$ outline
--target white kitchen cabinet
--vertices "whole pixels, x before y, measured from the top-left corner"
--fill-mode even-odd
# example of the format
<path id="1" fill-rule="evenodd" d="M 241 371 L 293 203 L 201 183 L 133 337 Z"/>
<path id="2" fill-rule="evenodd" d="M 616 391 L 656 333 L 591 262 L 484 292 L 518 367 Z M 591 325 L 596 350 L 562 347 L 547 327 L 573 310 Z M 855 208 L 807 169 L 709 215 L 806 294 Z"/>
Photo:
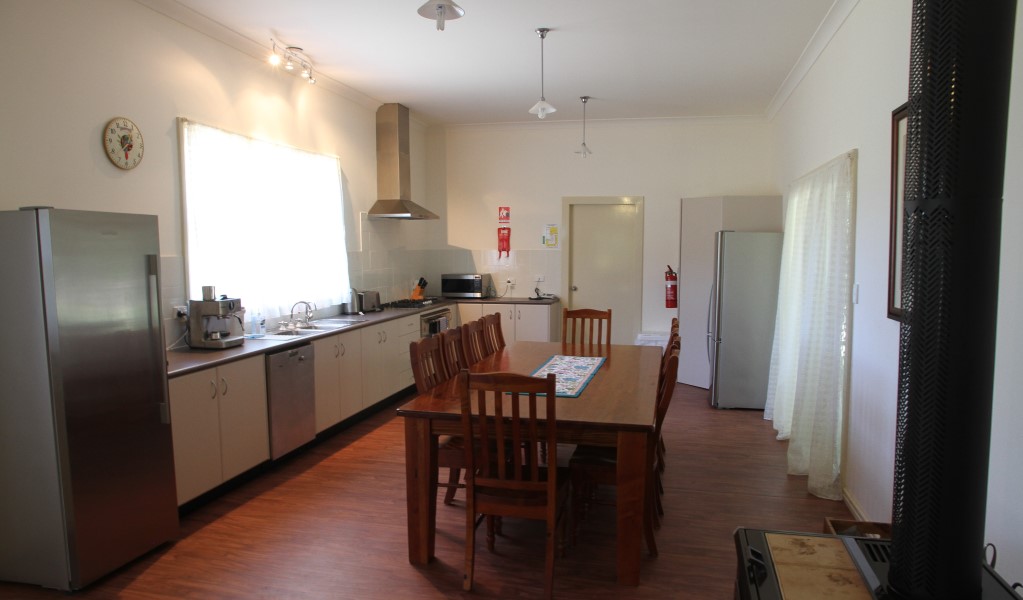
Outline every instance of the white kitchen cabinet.
<path id="1" fill-rule="evenodd" d="M 512 305 L 515 309 L 515 336 L 517 340 L 526 341 L 553 341 L 558 337 L 557 332 L 560 328 L 560 310 L 555 315 L 555 308 L 560 309 L 559 303 L 552 304 L 520 304 Z"/>
<path id="2" fill-rule="evenodd" d="M 500 303 L 466 303 L 458 303 L 459 314 L 462 323 L 481 318 L 485 314 L 500 313 L 502 331 L 506 344 L 510 344 L 517 340 L 528 341 L 556 341 L 560 339 L 560 301 L 552 304 Z"/>
<path id="3" fill-rule="evenodd" d="M 362 376 L 362 339 L 360 331 L 350 331 L 325 338 L 314 340 L 315 403 L 316 429 L 317 433 L 360 411 L 363 407 Z"/>
<path id="4" fill-rule="evenodd" d="M 361 329 L 363 369 L 363 407 L 368 407 L 401 390 L 414 384 L 409 356 L 409 342 L 419 339 L 420 329 L 420 317 L 416 314 L 411 316 L 396 319 Z"/>
<path id="5" fill-rule="evenodd" d="M 462 302 L 457 304 L 457 310 L 459 318 L 459 325 L 462 325 L 468 322 L 481 319 L 483 312 L 483 303 L 474 303 Z"/>
<path id="6" fill-rule="evenodd" d="M 257 465 L 269 459 L 269 440 L 265 370 L 265 358 L 261 355 L 169 379 L 172 432 L 178 504 L 182 504 Z"/>

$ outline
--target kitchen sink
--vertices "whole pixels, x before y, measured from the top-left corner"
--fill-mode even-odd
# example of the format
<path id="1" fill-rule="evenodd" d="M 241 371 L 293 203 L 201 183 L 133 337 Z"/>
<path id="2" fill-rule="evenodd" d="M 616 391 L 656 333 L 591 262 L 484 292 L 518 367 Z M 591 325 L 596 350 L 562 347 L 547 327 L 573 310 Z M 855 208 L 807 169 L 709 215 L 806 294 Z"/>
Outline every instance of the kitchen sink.
<path id="1" fill-rule="evenodd" d="M 316 326 L 322 324 L 328 327 L 344 327 L 368 321 L 366 318 L 326 318 L 313 321 L 311 325 Z"/>
<path id="2" fill-rule="evenodd" d="M 271 336 L 288 336 L 295 337 L 317 333 L 321 331 L 321 330 L 309 328 L 309 329 L 281 330 L 270 332 L 266 335 Z"/>

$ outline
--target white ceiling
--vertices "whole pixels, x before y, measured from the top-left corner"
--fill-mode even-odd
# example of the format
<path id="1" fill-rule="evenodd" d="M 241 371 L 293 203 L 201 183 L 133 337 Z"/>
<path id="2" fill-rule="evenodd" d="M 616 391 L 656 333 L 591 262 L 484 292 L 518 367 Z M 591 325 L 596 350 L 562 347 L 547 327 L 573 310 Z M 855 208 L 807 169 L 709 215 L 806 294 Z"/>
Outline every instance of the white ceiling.
<path id="1" fill-rule="evenodd" d="M 581 119 L 581 95 L 590 95 L 587 119 L 742 116 L 762 116 L 769 113 L 804 63 L 814 58 L 814 47 L 827 43 L 829 23 L 843 18 L 856 0 L 458 0 L 466 16 L 447 23 L 445 31 L 436 31 L 435 23 L 416 14 L 422 0 L 138 0 L 142 3 L 254 55 L 269 55 L 272 38 L 285 45 L 301 46 L 314 63 L 317 80 L 329 86 L 352 88 L 379 102 L 401 102 L 427 122 L 454 124 L 535 121 L 527 111 L 540 97 L 540 41 L 535 28 L 550 27 L 545 46 L 545 98 L 559 110 L 548 121 Z"/>

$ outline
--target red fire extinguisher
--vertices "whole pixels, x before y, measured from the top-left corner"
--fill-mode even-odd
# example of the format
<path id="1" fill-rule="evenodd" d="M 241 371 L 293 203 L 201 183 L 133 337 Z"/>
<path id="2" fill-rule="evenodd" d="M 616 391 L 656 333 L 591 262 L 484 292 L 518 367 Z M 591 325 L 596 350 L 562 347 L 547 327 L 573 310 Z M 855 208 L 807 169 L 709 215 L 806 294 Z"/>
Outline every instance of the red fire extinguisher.
<path id="1" fill-rule="evenodd" d="M 668 264 L 665 276 L 665 308 L 677 308 L 677 272 L 676 274 Z"/>

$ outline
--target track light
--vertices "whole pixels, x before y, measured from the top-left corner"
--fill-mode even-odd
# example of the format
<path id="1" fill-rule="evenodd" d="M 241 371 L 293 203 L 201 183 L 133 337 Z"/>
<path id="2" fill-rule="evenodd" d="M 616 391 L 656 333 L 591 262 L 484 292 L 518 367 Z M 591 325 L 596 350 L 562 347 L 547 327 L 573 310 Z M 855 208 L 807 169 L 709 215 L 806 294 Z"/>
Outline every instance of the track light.
<path id="1" fill-rule="evenodd" d="M 535 104 L 528 112 L 537 115 L 539 119 L 544 119 L 546 115 L 557 111 L 557 109 L 545 100 L 544 91 L 544 41 L 549 30 L 548 28 L 538 28 L 535 32 L 539 35 L 541 42 L 541 96 L 540 101 Z"/>
<path id="2" fill-rule="evenodd" d="M 436 29 L 443 32 L 445 28 L 445 21 L 458 19 L 464 15 L 464 10 L 459 6 L 450 0 L 430 0 L 420 7 L 417 12 L 423 17 L 436 20 Z"/>
<path id="3" fill-rule="evenodd" d="M 267 61 L 275 67 L 283 65 L 283 69 L 290 72 L 294 72 L 296 67 L 300 69 L 299 73 L 309 84 L 315 84 L 316 80 L 313 74 L 313 66 L 311 60 L 303 52 L 303 48 L 292 46 L 278 46 L 275 40 L 271 39 L 272 45 L 272 52 Z"/>

